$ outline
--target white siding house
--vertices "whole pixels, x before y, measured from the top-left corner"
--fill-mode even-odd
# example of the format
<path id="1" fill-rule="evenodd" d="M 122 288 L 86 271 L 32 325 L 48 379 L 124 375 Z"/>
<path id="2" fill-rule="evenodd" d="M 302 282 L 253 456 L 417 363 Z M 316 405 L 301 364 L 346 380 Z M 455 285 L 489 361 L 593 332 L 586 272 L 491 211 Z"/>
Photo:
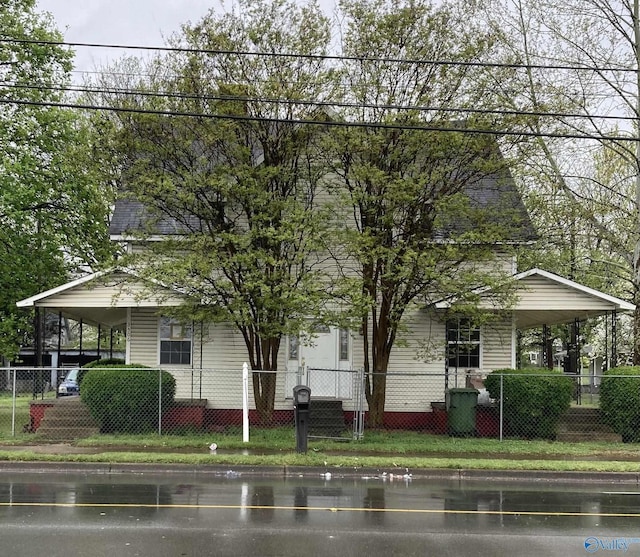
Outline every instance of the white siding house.
<path id="1" fill-rule="evenodd" d="M 436 312 L 416 311 L 407 322 L 407 333 L 393 352 L 388 372 L 395 379 L 387 383 L 386 409 L 390 412 L 424 412 L 432 402 L 444 400 L 445 387 L 464 386 L 467 373 L 471 371 L 485 374 L 495 369 L 515 367 L 516 357 L 516 330 L 571 321 L 616 312 L 631 312 L 634 305 L 545 271 L 534 269 L 512 277 L 519 287 L 518 300 L 507 316 L 483 325 L 479 331 L 477 352 L 456 370 L 446 360 L 446 326 Z M 57 311 L 75 319 L 126 329 L 127 362 L 169 369 L 177 379 L 177 398 L 206 399 L 210 408 L 237 408 L 241 397 L 241 369 L 247 357 L 242 336 L 225 324 L 195 325 L 191 331 L 188 364 L 161 363 L 162 311 L 167 304 L 180 304 L 180 294 L 153 299 L 142 284 L 123 286 L 123 271 L 91 275 L 21 301 L 17 305 L 26 308 L 37 306 Z M 310 381 L 313 393 L 313 368 L 354 370 L 362 367 L 362 339 L 357 332 L 327 328 L 318 332 L 314 345 L 299 345 L 292 360 L 288 338 L 283 341 L 280 353 L 276 403 L 276 410 L 291 409 L 291 388 L 299 381 Z M 315 371 L 322 397 L 342 399 L 345 411 L 353 408 L 351 376 L 345 373 L 328 386 Z"/>

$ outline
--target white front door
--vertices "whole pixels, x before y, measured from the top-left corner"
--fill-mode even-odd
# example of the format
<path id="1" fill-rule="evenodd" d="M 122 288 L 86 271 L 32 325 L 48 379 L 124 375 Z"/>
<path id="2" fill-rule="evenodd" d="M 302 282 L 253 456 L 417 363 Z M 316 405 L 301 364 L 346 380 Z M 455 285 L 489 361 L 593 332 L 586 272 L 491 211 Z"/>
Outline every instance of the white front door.
<path id="1" fill-rule="evenodd" d="M 337 375 L 335 371 L 338 367 L 337 352 L 337 328 L 319 327 L 309 343 L 302 346 L 302 356 L 307 373 L 307 384 L 311 390 L 312 397 L 337 397 Z"/>
<path id="2" fill-rule="evenodd" d="M 308 386 L 311 390 L 311 397 L 338 398 L 352 398 L 352 374 L 346 371 L 342 372 L 336 370 L 350 370 L 350 359 L 340 360 L 340 329 L 320 325 L 315 331 L 312 339 L 299 345 L 295 342 L 295 349 L 292 354 L 291 345 L 291 339 L 289 339 L 289 355 L 287 369 L 287 380 L 285 385 L 287 396 L 290 396 L 293 387 L 298 381 Z M 346 357 L 350 356 L 350 347 L 347 347 Z M 296 374 L 296 368 L 301 372 Z"/>

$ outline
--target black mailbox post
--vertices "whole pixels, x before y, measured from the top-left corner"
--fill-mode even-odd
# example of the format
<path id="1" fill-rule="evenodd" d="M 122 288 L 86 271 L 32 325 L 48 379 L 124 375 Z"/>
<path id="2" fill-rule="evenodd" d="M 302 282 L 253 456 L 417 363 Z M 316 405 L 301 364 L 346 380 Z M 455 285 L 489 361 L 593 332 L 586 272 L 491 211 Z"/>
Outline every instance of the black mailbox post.
<path id="1" fill-rule="evenodd" d="M 310 397 L 311 391 L 309 387 L 302 385 L 298 385 L 293 388 L 294 415 L 296 438 L 296 449 L 298 453 L 307 453 L 307 443 L 310 414 Z"/>

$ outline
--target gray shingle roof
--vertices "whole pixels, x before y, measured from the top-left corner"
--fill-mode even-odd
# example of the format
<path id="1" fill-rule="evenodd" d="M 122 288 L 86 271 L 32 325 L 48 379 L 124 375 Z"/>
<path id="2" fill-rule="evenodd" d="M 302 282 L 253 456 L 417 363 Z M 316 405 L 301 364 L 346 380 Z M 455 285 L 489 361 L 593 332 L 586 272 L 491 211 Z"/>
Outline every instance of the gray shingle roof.
<path id="1" fill-rule="evenodd" d="M 133 235 L 144 232 L 159 235 L 183 234 L 200 228 L 198 220 L 194 217 L 187 219 L 187 224 L 180 222 L 176 219 L 167 216 L 157 217 L 148 211 L 141 202 L 127 197 L 116 200 L 109 228 L 109 232 L 111 236 Z"/>
<path id="2" fill-rule="evenodd" d="M 508 240 L 515 242 L 529 242 L 537 239 L 537 235 L 514 181 L 507 172 L 502 175 L 489 175 L 468 186 L 465 191 L 474 205 L 485 210 L 494 222 L 508 228 L 509 232 Z M 144 232 L 160 235 L 182 234 L 201 228 L 196 218 L 188 219 L 186 224 L 169 217 L 155 217 L 146 210 L 141 202 L 128 198 L 121 198 L 116 201 L 109 229 L 111 236 L 135 235 Z M 448 234 L 441 232 L 438 236 L 443 237 Z M 461 223 L 457 223 L 458 233 Z"/>

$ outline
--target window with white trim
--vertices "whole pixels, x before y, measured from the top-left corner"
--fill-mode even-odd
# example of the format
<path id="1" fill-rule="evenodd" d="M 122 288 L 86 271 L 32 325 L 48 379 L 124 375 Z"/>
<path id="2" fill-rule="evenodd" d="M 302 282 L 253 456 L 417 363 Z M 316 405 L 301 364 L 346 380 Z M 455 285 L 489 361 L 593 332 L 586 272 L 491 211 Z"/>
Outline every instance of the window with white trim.
<path id="1" fill-rule="evenodd" d="M 480 328 L 472 324 L 468 318 L 450 319 L 446 324 L 447 352 L 448 368 L 480 368 Z"/>
<path id="2" fill-rule="evenodd" d="M 289 336 L 288 353 L 288 360 L 298 360 L 299 356 L 299 337 L 291 335 Z"/>
<path id="3" fill-rule="evenodd" d="M 163 316 L 160 320 L 160 364 L 187 365 L 191 363 L 192 345 L 192 334 L 191 327 L 171 318 Z"/>
<path id="4" fill-rule="evenodd" d="M 350 359 L 349 350 L 349 331 L 346 329 L 340 329 L 339 334 L 339 359 L 342 361 L 347 361 Z"/>

